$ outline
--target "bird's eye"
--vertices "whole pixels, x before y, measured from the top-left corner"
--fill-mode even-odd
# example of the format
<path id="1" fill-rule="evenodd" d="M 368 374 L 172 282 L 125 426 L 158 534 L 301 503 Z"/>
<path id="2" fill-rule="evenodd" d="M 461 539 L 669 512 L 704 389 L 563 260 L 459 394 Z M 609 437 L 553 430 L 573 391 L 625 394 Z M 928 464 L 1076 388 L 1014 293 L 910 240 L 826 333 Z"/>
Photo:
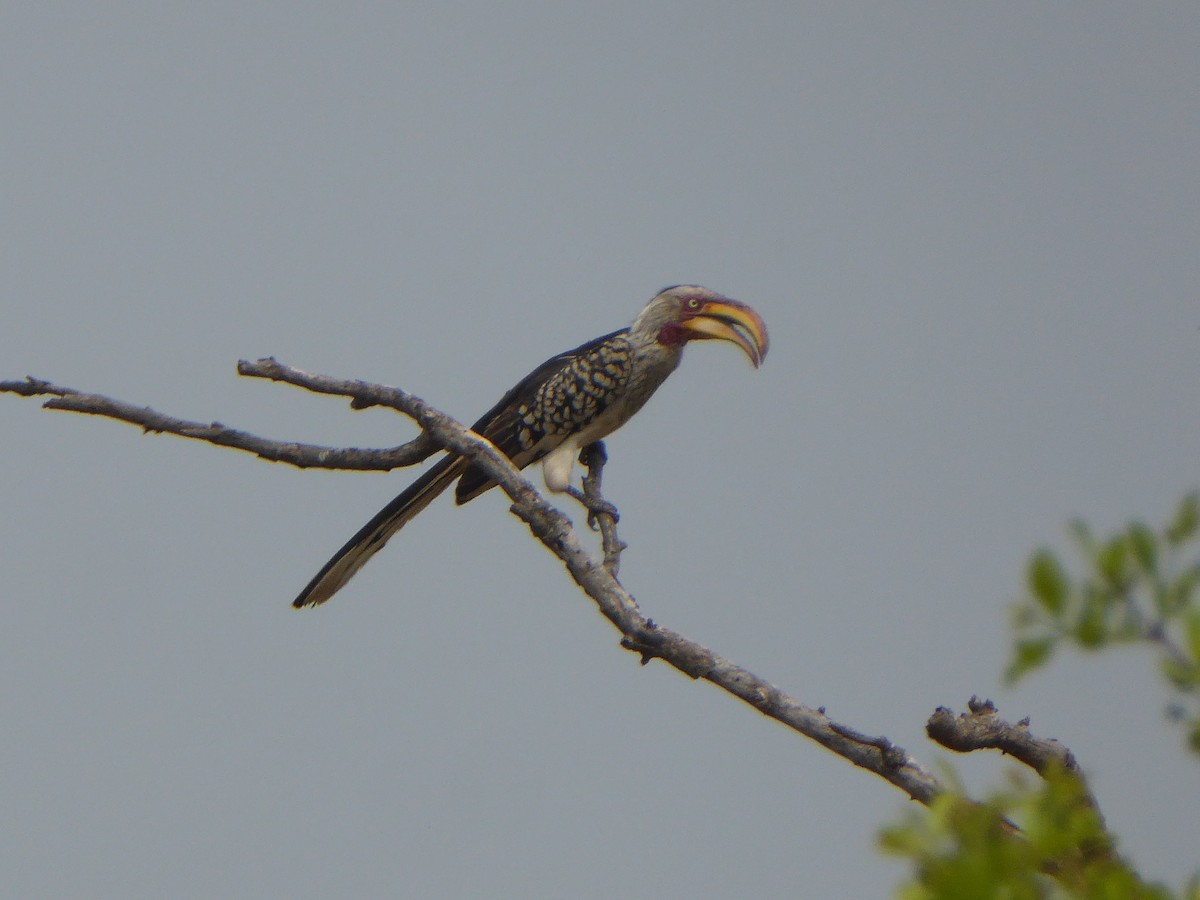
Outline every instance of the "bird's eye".
<path id="1" fill-rule="evenodd" d="M 701 299 L 697 297 L 690 297 L 685 304 L 685 308 L 689 311 L 695 312 L 700 310 L 702 305 Z"/>

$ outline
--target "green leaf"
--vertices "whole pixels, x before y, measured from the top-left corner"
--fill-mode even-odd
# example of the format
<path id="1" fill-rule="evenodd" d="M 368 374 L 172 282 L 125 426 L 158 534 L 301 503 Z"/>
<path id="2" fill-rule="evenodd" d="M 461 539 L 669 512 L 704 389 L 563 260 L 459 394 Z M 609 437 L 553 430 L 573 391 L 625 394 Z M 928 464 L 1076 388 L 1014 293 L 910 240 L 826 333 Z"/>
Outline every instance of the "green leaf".
<path id="1" fill-rule="evenodd" d="M 1165 585 L 1161 593 L 1161 599 L 1156 597 L 1159 615 L 1164 618 L 1171 619 L 1192 604 L 1194 590 L 1200 582 L 1200 565 L 1181 572 L 1175 579 Z"/>
<path id="2" fill-rule="evenodd" d="M 1187 635 L 1188 645 L 1192 658 L 1193 664 L 1200 664 L 1200 609 L 1192 609 L 1187 618 L 1186 631 Z"/>
<path id="3" fill-rule="evenodd" d="M 1118 587 L 1123 587 L 1128 580 L 1129 558 L 1129 548 L 1124 536 L 1118 536 L 1111 539 L 1101 547 L 1096 558 L 1097 566 L 1103 578 L 1112 585 Z"/>
<path id="4" fill-rule="evenodd" d="M 1082 647 L 1089 649 L 1095 649 L 1104 645 L 1109 637 L 1103 610 L 1103 603 L 1099 598 L 1093 597 L 1086 603 L 1076 624 L 1074 631 L 1075 636 Z"/>
<path id="5" fill-rule="evenodd" d="M 1193 664 L 1169 656 L 1160 659 L 1160 668 L 1164 675 L 1173 685 L 1181 690 L 1187 691 L 1195 688 L 1200 682 L 1200 668 Z"/>
<path id="6" fill-rule="evenodd" d="M 1166 531 L 1166 536 L 1169 543 L 1175 546 L 1195 535 L 1200 524 L 1200 493 L 1195 491 L 1184 497 L 1176 511 L 1174 519 Z"/>
<path id="7" fill-rule="evenodd" d="M 1158 542 L 1152 530 L 1143 524 L 1135 522 L 1130 524 L 1128 531 L 1128 543 L 1134 558 L 1144 573 L 1152 576 L 1157 573 L 1158 565 Z"/>
<path id="8" fill-rule="evenodd" d="M 1035 553 L 1028 564 L 1027 579 L 1030 592 L 1042 608 L 1056 618 L 1060 617 L 1065 606 L 1069 588 L 1069 584 L 1066 574 L 1056 556 L 1049 549 L 1043 548 Z"/>
<path id="9" fill-rule="evenodd" d="M 1005 682 L 1011 685 L 1015 683 L 1026 674 L 1044 665 L 1048 660 L 1055 648 L 1056 642 L 1055 636 L 1032 639 L 1026 639 L 1016 642 L 1014 657 L 1005 672 Z"/>

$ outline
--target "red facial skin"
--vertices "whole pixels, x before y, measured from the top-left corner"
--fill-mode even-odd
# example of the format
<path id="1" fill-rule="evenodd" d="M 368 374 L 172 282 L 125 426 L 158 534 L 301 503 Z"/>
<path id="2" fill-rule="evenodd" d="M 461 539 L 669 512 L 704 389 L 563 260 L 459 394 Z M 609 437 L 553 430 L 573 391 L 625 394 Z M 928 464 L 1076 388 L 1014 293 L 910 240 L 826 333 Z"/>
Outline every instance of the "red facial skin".
<path id="1" fill-rule="evenodd" d="M 675 346 L 683 344 L 688 340 L 688 335 L 678 322 L 672 322 L 664 325 L 660 330 L 658 336 L 658 342 L 666 346 Z"/>
<path id="2" fill-rule="evenodd" d="M 676 346 L 684 344 L 693 337 L 686 330 L 682 328 L 680 322 L 670 322 L 662 327 L 658 335 L 658 342 L 665 346 Z M 683 300 L 679 309 L 681 321 L 696 316 L 704 307 L 703 301 L 694 296 Z"/>

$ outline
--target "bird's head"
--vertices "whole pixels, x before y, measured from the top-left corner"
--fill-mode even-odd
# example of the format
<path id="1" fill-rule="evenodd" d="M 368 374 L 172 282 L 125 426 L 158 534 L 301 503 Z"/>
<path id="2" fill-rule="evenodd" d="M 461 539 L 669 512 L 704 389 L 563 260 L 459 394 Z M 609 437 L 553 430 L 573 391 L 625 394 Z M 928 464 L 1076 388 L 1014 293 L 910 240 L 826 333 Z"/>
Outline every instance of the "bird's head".
<path id="1" fill-rule="evenodd" d="M 631 330 L 644 334 L 653 334 L 658 343 L 668 346 L 681 346 L 692 340 L 718 339 L 734 343 L 746 353 L 755 367 L 761 365 L 769 346 L 767 329 L 761 317 L 750 306 L 697 285 L 676 285 L 660 291 L 639 315 Z"/>

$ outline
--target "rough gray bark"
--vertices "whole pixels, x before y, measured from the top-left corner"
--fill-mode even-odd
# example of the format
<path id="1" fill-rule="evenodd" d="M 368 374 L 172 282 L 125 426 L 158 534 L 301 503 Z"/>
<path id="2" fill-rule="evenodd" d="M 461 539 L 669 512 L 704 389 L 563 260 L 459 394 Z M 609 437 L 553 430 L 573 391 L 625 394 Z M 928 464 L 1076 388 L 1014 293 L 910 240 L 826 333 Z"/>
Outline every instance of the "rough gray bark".
<path id="1" fill-rule="evenodd" d="M 616 533 L 616 513 L 599 494 L 605 457 L 602 445 L 585 448 L 580 460 L 587 467 L 583 495 L 601 532 L 603 557 L 597 560 L 584 547 L 569 518 L 547 500 L 491 443 L 403 389 L 309 373 L 268 359 L 238 362 L 239 374 L 283 382 L 315 392 L 350 397 L 353 409 L 384 405 L 408 415 L 422 428 L 419 437 L 403 445 L 386 449 L 345 449 L 269 440 L 215 423 L 198 423 L 32 378 L 0 383 L 0 392 L 46 397 L 44 408 L 108 417 L 137 425 L 147 432 L 168 433 L 250 452 L 263 458 L 307 468 L 386 470 L 416 464 L 443 448 L 469 457 L 493 477 L 512 502 L 511 510 L 563 564 L 571 576 L 621 634 L 621 646 L 639 655 L 643 665 L 656 658 L 694 679 L 706 680 L 752 707 L 901 789 L 913 799 L 926 805 L 944 789 L 931 771 L 885 737 L 867 735 L 830 718 L 822 708 L 809 707 L 749 670 L 682 635 L 651 621 L 617 578 L 622 543 Z M 1040 770 L 1038 761 L 1049 754 L 1075 768 L 1073 757 L 1029 736 L 1023 725 L 998 728 L 993 707 L 977 709 L 973 698 L 971 716 L 957 717 L 940 707 L 929 721 L 929 735 L 953 750 L 998 747 Z"/>

